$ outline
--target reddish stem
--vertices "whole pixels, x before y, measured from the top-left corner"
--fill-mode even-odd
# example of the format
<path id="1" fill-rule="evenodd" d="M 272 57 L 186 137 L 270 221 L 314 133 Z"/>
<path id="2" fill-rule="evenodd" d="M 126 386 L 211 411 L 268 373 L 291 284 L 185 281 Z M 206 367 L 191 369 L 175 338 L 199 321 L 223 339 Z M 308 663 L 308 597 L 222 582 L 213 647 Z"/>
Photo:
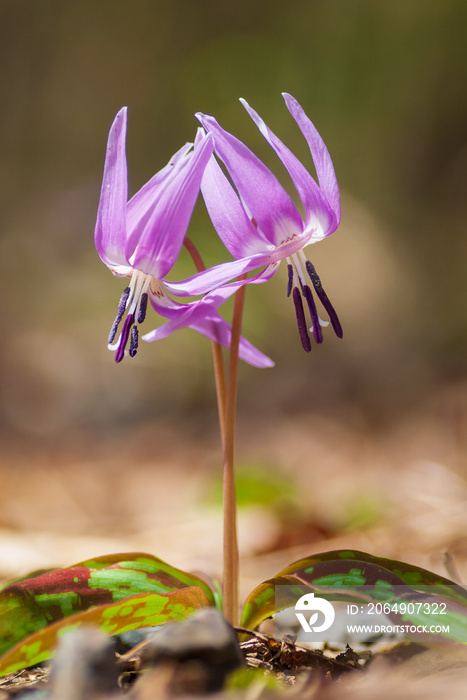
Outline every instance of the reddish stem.
<path id="1" fill-rule="evenodd" d="M 211 341 L 212 349 L 214 370 L 216 389 L 218 412 L 222 446 L 224 449 L 226 424 L 226 397 L 225 372 L 223 354 L 221 345 L 215 341 Z M 203 261 L 197 249 L 191 240 L 186 236 L 183 243 L 189 253 L 195 265 L 198 272 L 206 269 Z"/>

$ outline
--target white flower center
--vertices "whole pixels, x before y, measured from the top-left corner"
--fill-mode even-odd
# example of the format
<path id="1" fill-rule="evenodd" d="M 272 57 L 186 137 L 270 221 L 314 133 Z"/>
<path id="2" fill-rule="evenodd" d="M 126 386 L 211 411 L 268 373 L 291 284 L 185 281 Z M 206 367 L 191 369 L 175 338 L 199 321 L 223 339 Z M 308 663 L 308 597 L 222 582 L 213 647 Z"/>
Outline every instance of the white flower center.
<path id="1" fill-rule="evenodd" d="M 124 357 L 128 340 L 130 340 L 128 353 L 132 357 L 136 354 L 138 347 L 139 334 L 138 327 L 145 319 L 148 300 L 148 290 L 157 295 L 164 293 L 160 282 L 151 276 L 135 269 L 131 276 L 130 286 L 126 287 L 121 296 L 116 317 L 112 325 L 108 341 L 108 349 L 116 352 L 115 361 L 120 362 Z M 117 330 L 126 312 L 126 317 L 120 334 L 117 338 Z"/>

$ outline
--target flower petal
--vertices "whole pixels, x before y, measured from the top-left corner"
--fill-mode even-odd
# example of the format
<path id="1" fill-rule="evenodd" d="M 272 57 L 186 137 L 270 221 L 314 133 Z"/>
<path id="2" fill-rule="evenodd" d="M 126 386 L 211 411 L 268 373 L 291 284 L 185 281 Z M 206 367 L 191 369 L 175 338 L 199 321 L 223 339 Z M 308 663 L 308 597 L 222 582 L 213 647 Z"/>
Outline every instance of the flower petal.
<path id="1" fill-rule="evenodd" d="M 226 347 L 230 347 L 231 328 L 227 322 L 222 318 L 211 304 L 207 304 L 202 300 L 183 305 L 171 300 L 172 304 L 156 308 L 159 313 L 172 319 L 158 328 L 143 336 L 143 340 L 150 342 L 167 337 L 177 330 L 188 327 L 198 332 L 208 338 Z M 261 368 L 274 366 L 272 360 L 258 350 L 243 337 L 240 339 L 239 354 L 240 358 L 252 365 Z"/>
<path id="2" fill-rule="evenodd" d="M 142 218 L 132 234 L 132 245 L 128 250 L 128 260 L 133 267 L 160 279 L 170 271 L 179 254 L 199 191 L 202 176 L 213 149 L 212 137 L 208 135 L 196 143 L 193 151 L 178 159 L 172 170 L 166 170 L 165 177 L 158 182 L 150 212 Z M 134 248 L 134 242 L 138 241 Z"/>
<path id="3" fill-rule="evenodd" d="M 253 120 L 264 137 L 275 151 L 288 171 L 304 207 L 306 214 L 306 226 L 315 229 L 313 238 L 322 239 L 333 225 L 335 220 L 335 215 L 314 179 L 298 159 L 269 128 L 258 114 L 249 105 L 244 99 L 239 99 Z"/>
<path id="4" fill-rule="evenodd" d="M 189 325 L 191 328 L 223 346 L 229 348 L 231 340 L 231 326 L 218 314 L 210 318 L 202 318 Z M 260 368 L 265 368 L 274 366 L 274 362 L 267 356 L 261 352 L 242 336 L 239 345 L 239 358 L 253 366 Z"/>
<path id="5" fill-rule="evenodd" d="M 279 264 L 279 262 L 269 266 L 254 277 L 244 279 L 235 281 L 213 290 L 207 294 L 202 299 L 189 303 L 181 304 L 164 293 L 160 294 L 150 294 L 150 300 L 151 304 L 157 313 L 174 321 L 172 328 L 174 331 L 178 328 L 186 327 L 188 321 L 193 315 L 198 308 L 202 308 L 206 314 L 211 314 L 237 291 L 241 287 L 246 284 L 267 282 L 275 273 Z M 170 291 L 170 284 L 165 281 L 163 282 L 164 290 Z"/>
<path id="6" fill-rule="evenodd" d="M 283 96 L 290 113 L 297 123 L 309 146 L 318 178 L 319 184 L 335 215 L 335 226 L 333 230 L 339 225 L 341 216 L 339 187 L 337 181 L 333 164 L 328 150 L 322 138 L 298 102 L 289 93 L 283 93 Z"/>
<path id="7" fill-rule="evenodd" d="M 312 235 L 312 230 L 294 238 L 284 245 L 273 248 L 268 252 L 253 255 L 234 261 L 223 263 L 208 269 L 180 282 L 169 282 L 164 279 L 164 285 L 168 291 L 178 296 L 194 296 L 208 292 L 217 288 L 242 274 L 247 273 L 258 268 L 268 266 L 271 278 L 278 267 L 272 264 L 277 263 L 301 249 L 308 243 Z"/>
<path id="8" fill-rule="evenodd" d="M 270 244 L 249 219 L 239 198 L 214 157 L 212 155 L 205 170 L 201 184 L 201 189 L 207 210 L 217 233 L 230 253 L 237 259 L 252 254 L 267 250 L 271 247 Z"/>
<path id="9" fill-rule="evenodd" d="M 97 251 L 103 262 L 108 266 L 127 265 L 125 255 L 126 233 L 126 209 L 128 194 L 128 183 L 126 153 L 127 108 L 123 107 L 117 114 L 112 124 L 108 137 L 102 184 L 95 229 L 95 243 Z"/>
<path id="10" fill-rule="evenodd" d="M 143 229 L 152 212 L 152 209 L 158 196 L 158 187 L 167 178 L 172 174 L 178 172 L 181 166 L 185 161 L 187 153 L 193 148 L 193 143 L 187 143 L 172 156 L 167 165 L 152 177 L 130 200 L 127 207 L 127 225 L 130 232 L 127 248 L 127 253 L 130 258 L 137 244 L 139 236 L 139 232 Z"/>
<path id="11" fill-rule="evenodd" d="M 212 116 L 197 113 L 196 116 L 208 132 L 214 134 L 215 144 L 215 150 L 224 163 L 239 193 L 248 215 L 253 218 L 259 229 L 270 243 L 276 246 L 281 244 L 303 230 L 303 222 L 297 209 L 289 196 L 272 172 L 267 168 L 248 147 L 231 134 L 223 129 Z"/>

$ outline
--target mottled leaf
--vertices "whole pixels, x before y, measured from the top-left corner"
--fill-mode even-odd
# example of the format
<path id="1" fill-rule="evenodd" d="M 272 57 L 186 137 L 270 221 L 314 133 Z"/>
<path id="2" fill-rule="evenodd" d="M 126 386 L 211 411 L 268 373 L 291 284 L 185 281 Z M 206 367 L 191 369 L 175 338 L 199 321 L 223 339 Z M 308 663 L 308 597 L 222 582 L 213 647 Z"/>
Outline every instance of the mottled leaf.
<path id="1" fill-rule="evenodd" d="M 447 603 L 447 616 L 442 622 L 451 624 L 451 638 L 464 641 L 466 637 L 467 615 L 467 591 L 448 579 L 426 570 L 400 561 L 376 557 L 356 550 L 338 550 L 310 556 L 295 562 L 281 571 L 274 577 L 260 584 L 247 598 L 242 615 L 242 627 L 256 629 L 262 621 L 281 610 L 294 606 L 299 597 L 306 592 L 312 591 L 329 600 L 342 600 L 350 602 L 365 602 L 391 600 L 407 600 L 416 595 L 418 600 L 429 600 L 419 596 L 424 593 L 433 594 Z M 416 624 L 421 624 L 416 616 L 409 619 Z"/>
<path id="2" fill-rule="evenodd" d="M 15 645 L 0 658 L 0 677 L 51 658 L 58 638 L 65 632 L 84 624 L 94 624 L 110 635 L 118 634 L 147 626 L 155 626 L 184 619 L 200 608 L 211 605 L 212 601 L 198 585 L 160 594 L 150 593 L 134 595 L 124 600 L 91 608 L 55 622 L 27 637 Z"/>
<path id="3" fill-rule="evenodd" d="M 29 635 L 54 622 L 89 608 L 120 601 L 139 593 L 156 593 L 163 594 L 188 587 L 198 586 L 204 593 L 211 606 L 215 604 L 214 594 L 209 586 L 198 577 L 175 568 L 157 558 L 147 554 L 132 553 L 99 557 L 62 569 L 57 569 L 35 577 L 14 582 L 0 591 L 0 654 Z"/>
<path id="4" fill-rule="evenodd" d="M 379 557 L 357 550 L 335 550 L 333 551 L 317 554 L 297 561 L 291 564 L 279 572 L 278 575 L 285 575 L 302 570 L 309 572 L 310 567 L 321 562 L 343 560 L 350 562 L 354 561 L 370 563 L 378 566 L 391 572 L 409 585 L 419 584 L 422 585 L 434 585 L 445 584 L 451 587 L 456 584 L 446 578 L 417 566 L 396 560 Z"/>

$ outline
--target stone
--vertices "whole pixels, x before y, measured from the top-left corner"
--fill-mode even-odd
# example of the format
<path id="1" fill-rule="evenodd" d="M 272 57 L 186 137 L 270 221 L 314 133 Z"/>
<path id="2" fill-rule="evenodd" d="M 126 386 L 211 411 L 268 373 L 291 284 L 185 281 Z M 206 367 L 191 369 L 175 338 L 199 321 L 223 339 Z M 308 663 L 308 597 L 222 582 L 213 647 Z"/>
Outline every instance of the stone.
<path id="1" fill-rule="evenodd" d="M 236 632 L 219 611 L 213 608 L 206 608 L 196 613 L 186 621 L 167 624 L 155 633 L 141 649 L 141 668 L 155 667 L 161 665 L 173 668 L 171 689 L 175 694 L 209 692 L 221 690 L 227 675 L 243 665 L 244 661 L 239 645 Z"/>
<path id="2" fill-rule="evenodd" d="M 85 700 L 111 693 L 113 697 L 121 697 L 118 684 L 119 671 L 117 663 L 113 641 L 97 628 L 89 626 L 82 626 L 68 632 L 62 636 L 52 665 L 50 677 L 50 700 Z"/>

